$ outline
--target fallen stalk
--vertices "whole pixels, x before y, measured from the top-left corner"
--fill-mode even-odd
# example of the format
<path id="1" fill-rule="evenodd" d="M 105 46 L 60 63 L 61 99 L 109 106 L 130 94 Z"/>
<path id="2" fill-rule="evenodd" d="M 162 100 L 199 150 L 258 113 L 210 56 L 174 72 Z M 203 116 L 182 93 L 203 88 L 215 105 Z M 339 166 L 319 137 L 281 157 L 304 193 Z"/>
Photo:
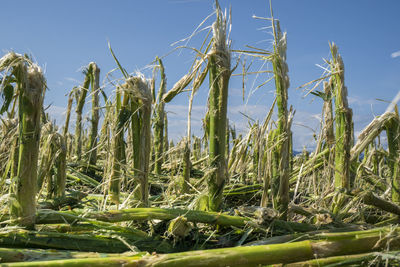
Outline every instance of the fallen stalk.
<path id="1" fill-rule="evenodd" d="M 400 206 L 396 204 L 378 197 L 371 192 L 367 192 L 362 198 L 364 204 L 373 206 L 378 208 L 384 211 L 386 211 L 393 214 L 400 215 Z"/>
<path id="2" fill-rule="evenodd" d="M 8 248 L 21 248 L 25 247 L 32 248 L 55 249 L 61 249 L 92 252 L 109 253 L 120 253 L 131 250 L 134 246 L 142 250 L 153 252 L 153 251 L 167 253 L 172 251 L 172 247 L 167 243 L 161 240 L 157 240 L 150 237 L 146 238 L 142 238 L 132 234 L 110 233 L 99 234 L 93 235 L 93 233 L 86 234 L 72 233 L 66 233 L 39 231 L 29 231 L 21 229 L 7 229 L 7 230 L 0 232 L 0 246 Z"/>
<path id="3" fill-rule="evenodd" d="M 79 259 L 16 264 L 8 266 L 31 266 L 34 264 L 44 266 L 58 266 L 74 264 L 74 266 L 81 266 L 88 263 L 92 266 L 126 266 L 198 266 L 258 266 L 261 264 L 284 264 L 331 257 L 358 254 L 376 251 L 387 248 L 390 243 L 390 250 L 394 250 L 400 248 L 400 239 L 396 237 L 400 230 L 399 228 L 391 228 L 380 228 L 371 230 L 340 233 L 320 234 L 321 240 L 308 240 L 290 243 L 254 246 L 250 247 L 237 247 L 205 250 L 177 253 L 148 255 L 138 259 L 138 256 L 130 257 L 114 257 L 102 259 Z"/>
<path id="4" fill-rule="evenodd" d="M 81 219 L 92 219 L 105 222 L 116 222 L 142 220 L 171 220 L 184 215 L 188 221 L 199 223 L 217 224 L 223 226 L 230 226 L 243 227 L 252 223 L 251 219 L 244 217 L 236 216 L 232 216 L 216 212 L 197 211 L 193 210 L 175 209 L 149 208 L 134 208 L 132 209 L 116 210 L 101 212 L 92 212 L 84 213 L 69 211 L 58 212 L 44 211 L 39 211 L 37 215 L 37 223 L 43 224 L 52 223 L 63 223 L 67 222 L 70 223 L 76 221 L 80 216 L 85 217 Z"/>
<path id="5" fill-rule="evenodd" d="M 76 259 L 95 258 L 116 257 L 124 257 L 128 256 L 132 257 L 134 255 L 140 257 L 148 252 L 141 253 L 131 252 L 120 254 L 110 253 L 84 252 L 71 251 L 55 250 L 31 249 L 7 248 L 0 248 L 0 263 L 21 262 L 46 261 L 58 260 L 65 259 Z"/>

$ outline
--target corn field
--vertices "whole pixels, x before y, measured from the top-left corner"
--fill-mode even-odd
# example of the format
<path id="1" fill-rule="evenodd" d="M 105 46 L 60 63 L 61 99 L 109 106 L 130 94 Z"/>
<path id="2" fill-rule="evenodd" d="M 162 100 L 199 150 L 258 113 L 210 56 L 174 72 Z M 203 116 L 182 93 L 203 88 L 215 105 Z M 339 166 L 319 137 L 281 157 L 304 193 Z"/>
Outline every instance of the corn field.
<path id="1" fill-rule="evenodd" d="M 316 135 L 316 149 L 295 154 L 293 150 L 293 133 L 291 129 L 296 107 L 288 105 L 290 81 L 287 59 L 287 37 L 271 10 L 271 18 L 254 17 L 269 25 L 273 38 L 273 50 L 267 50 L 262 47 L 233 48 L 230 32 L 231 23 L 230 12 L 222 9 L 216 0 L 212 24 L 205 33 L 202 46 L 193 48 L 191 69 L 171 86 L 168 82 L 162 56 L 154 58 L 151 78 L 141 73 L 130 74 L 118 60 L 118 51 L 109 50 L 119 77 L 111 82 L 114 90 L 110 96 L 104 92 L 100 77 L 109 75 L 94 62 L 89 62 L 83 72 L 81 85 L 71 89 L 66 100 L 66 118 L 62 125 L 55 124 L 43 105 L 47 88 L 45 75 L 40 67 L 27 55 L 9 51 L 0 58 L 1 85 L 0 172 L 0 266 L 289 266 L 400 265 L 400 233 L 400 118 L 396 102 L 391 103 L 386 111 L 373 119 L 356 139 L 354 132 L 353 115 L 358 112 L 349 107 L 344 64 L 338 46 L 333 42 L 325 49 L 331 53 L 322 76 L 305 84 L 308 95 L 322 99 L 320 132 Z M 227 115 L 230 80 L 233 75 L 246 77 L 258 73 L 268 73 L 275 89 L 275 99 L 263 121 L 251 121 L 248 132 L 238 133 Z M 189 94 L 186 133 L 179 141 L 169 139 L 166 107 L 178 94 Z M 203 120 L 203 136 L 192 134 L 192 107 L 194 99 L 201 89 L 208 95 L 207 111 Z M 272 68 L 252 71 L 247 67 L 244 58 L 264 63 Z M 384 134 L 389 143 L 385 147 L 380 140 Z M 84 110 L 88 110 L 89 121 L 85 123 Z"/>

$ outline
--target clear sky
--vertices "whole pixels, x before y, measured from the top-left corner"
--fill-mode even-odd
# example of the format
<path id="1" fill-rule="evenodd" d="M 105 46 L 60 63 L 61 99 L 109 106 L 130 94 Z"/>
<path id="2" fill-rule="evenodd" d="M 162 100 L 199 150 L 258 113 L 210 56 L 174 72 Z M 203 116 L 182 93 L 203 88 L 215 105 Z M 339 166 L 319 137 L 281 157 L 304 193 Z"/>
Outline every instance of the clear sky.
<path id="1" fill-rule="evenodd" d="M 91 61 L 95 61 L 101 69 L 101 79 L 104 80 L 105 74 L 116 67 L 107 46 L 108 41 L 124 67 L 130 72 L 140 70 L 150 76 L 149 65 L 156 56 L 164 56 L 173 50 L 172 43 L 190 35 L 203 19 L 213 11 L 214 0 L 159 0 L 135 1 L 121 0 L 107 1 L 103 0 L 67 1 L 44 0 L 34 1 L 13 0 L 1 2 L 2 13 L 0 17 L 1 30 L 0 47 L 3 53 L 10 50 L 21 53 L 30 53 L 45 70 L 49 89 L 44 103 L 53 105 L 49 110 L 58 123 L 62 122 L 62 114 L 67 101 L 66 95 L 73 86 L 81 84 L 83 78 L 80 69 Z M 385 111 L 387 104 L 375 99 L 391 100 L 400 89 L 400 1 L 344 0 L 329 1 L 309 0 L 274 0 L 273 4 L 274 16 L 280 20 L 282 29 L 288 33 L 288 47 L 287 56 L 291 86 L 289 90 L 289 101 L 297 111 L 293 127 L 296 150 L 305 145 L 312 147 L 312 130 L 301 125 L 317 130 L 318 123 L 317 116 L 321 112 L 322 101 L 309 96 L 305 97 L 299 86 L 320 76 L 323 71 L 315 64 L 323 64 L 322 58 L 329 58 L 329 40 L 337 43 L 345 64 L 345 82 L 348 88 L 350 105 L 353 110 L 356 132 L 365 127 L 375 116 Z M 219 0 L 222 8 L 232 6 L 232 49 L 243 49 L 247 44 L 267 49 L 271 49 L 271 34 L 261 28 L 267 26 L 266 21 L 253 19 L 252 15 L 269 17 L 269 4 L 267 0 Z M 239 111 L 244 112 L 255 119 L 263 120 L 274 98 L 272 83 L 251 94 L 252 90 L 267 77 L 259 77 L 255 81 L 250 76 L 246 88 L 246 102 L 241 98 L 241 79 L 232 77 L 229 101 L 229 120 L 240 130 L 245 130 L 247 123 Z M 187 51 L 171 53 L 164 58 L 168 90 L 189 69 L 193 55 Z M 185 135 L 187 94 L 183 94 L 167 105 L 170 121 L 170 137 L 177 138 Z M 199 135 L 208 92 L 206 88 L 200 88 L 194 104 L 193 131 Z M 205 34 L 200 34 L 187 44 L 197 48 Z M 121 77 L 120 73 L 114 72 L 114 78 Z M 105 88 L 111 96 L 112 88 Z M 205 25 L 212 24 L 212 18 Z"/>

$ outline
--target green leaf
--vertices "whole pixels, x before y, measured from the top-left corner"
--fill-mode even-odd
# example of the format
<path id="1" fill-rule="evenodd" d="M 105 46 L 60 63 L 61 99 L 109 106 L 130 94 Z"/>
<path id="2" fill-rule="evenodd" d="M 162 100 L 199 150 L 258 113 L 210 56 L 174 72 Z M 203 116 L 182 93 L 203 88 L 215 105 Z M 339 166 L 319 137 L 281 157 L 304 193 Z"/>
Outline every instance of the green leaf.
<path id="1" fill-rule="evenodd" d="M 12 101 L 14 94 L 14 87 L 10 84 L 8 84 L 4 87 L 2 95 L 4 99 L 4 102 L 0 110 L 0 114 L 2 114 L 6 111 L 7 111 L 9 106 Z"/>
<path id="2" fill-rule="evenodd" d="M 101 94 L 103 97 L 104 102 L 107 103 L 108 102 L 108 98 L 105 92 L 101 89 L 100 90 Z"/>
<path id="3" fill-rule="evenodd" d="M 108 46 L 113 58 L 114 58 L 115 61 L 118 66 L 118 67 L 124 76 L 126 80 L 127 79 L 129 78 L 129 74 L 127 72 L 121 65 L 114 53 L 111 47 L 110 41 L 109 43 L 108 41 Z"/>
<path id="4" fill-rule="evenodd" d="M 313 92 L 309 92 L 312 94 L 323 99 L 325 101 L 329 100 L 327 99 L 327 95 L 323 92 L 319 91 L 311 91 Z"/>

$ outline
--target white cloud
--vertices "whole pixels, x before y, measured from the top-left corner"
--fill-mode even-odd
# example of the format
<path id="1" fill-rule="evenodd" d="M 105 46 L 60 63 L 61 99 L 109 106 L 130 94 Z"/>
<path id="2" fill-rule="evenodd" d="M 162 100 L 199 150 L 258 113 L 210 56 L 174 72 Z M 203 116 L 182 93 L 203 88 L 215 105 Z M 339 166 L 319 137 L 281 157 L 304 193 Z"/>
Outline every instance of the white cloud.
<path id="1" fill-rule="evenodd" d="M 169 104 L 165 106 L 167 107 L 166 108 L 168 119 L 179 119 L 187 121 L 188 111 L 188 106 L 186 105 Z M 191 119 L 193 121 L 200 120 L 205 117 L 206 110 L 206 106 L 202 105 L 194 105 L 192 106 Z"/>
<path id="2" fill-rule="evenodd" d="M 76 83 L 74 84 L 79 84 L 82 82 L 74 78 L 70 77 L 65 77 L 64 79 L 69 82 Z"/>
<path id="3" fill-rule="evenodd" d="M 400 57 L 400 49 L 399 51 L 393 52 L 391 55 L 392 58 Z"/>

